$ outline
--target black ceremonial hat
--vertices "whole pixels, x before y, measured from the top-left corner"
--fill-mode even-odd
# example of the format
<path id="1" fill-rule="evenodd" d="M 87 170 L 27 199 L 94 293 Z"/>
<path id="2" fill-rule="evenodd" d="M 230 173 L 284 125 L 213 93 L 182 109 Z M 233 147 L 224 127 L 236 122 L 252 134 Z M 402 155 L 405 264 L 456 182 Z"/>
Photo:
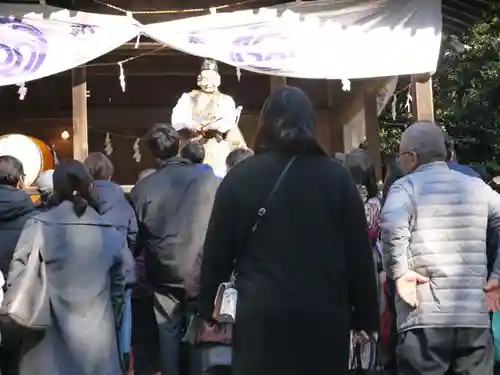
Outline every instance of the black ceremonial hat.
<path id="1" fill-rule="evenodd" d="M 201 66 L 201 71 L 207 70 L 211 70 L 213 71 L 218 72 L 218 66 L 216 61 L 212 59 L 204 59 Z"/>

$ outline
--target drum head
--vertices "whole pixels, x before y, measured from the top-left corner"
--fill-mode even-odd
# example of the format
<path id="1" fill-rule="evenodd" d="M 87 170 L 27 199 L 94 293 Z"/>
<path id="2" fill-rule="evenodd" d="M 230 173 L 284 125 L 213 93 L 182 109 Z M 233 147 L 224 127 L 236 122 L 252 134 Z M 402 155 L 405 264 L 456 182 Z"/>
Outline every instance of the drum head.
<path id="1" fill-rule="evenodd" d="M 38 177 L 43 165 L 43 159 L 41 151 L 34 141 L 30 137 L 20 134 L 8 134 L 0 137 L 0 155 L 10 155 L 20 160 L 23 165 L 25 176 L 25 186 L 31 186 Z"/>

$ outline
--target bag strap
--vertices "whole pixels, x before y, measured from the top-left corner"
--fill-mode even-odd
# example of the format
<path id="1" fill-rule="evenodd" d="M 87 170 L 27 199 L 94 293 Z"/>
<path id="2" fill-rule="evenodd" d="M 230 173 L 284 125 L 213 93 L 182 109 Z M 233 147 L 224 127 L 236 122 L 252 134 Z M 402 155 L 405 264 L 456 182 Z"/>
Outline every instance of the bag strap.
<path id="1" fill-rule="evenodd" d="M 258 210 L 257 215 L 258 215 L 256 220 L 246 241 L 250 240 L 252 234 L 256 232 L 261 222 L 263 217 L 267 214 L 267 208 L 271 199 L 281 184 L 285 176 L 289 170 L 294 161 L 295 161 L 296 157 L 295 156 L 291 158 L 282 171 L 277 180 L 271 191 L 267 197 L 265 202 L 263 206 Z M 237 275 L 234 270 L 230 278 L 230 284 L 234 286 L 236 281 Z"/>
<path id="2" fill-rule="evenodd" d="M 294 155 L 286 165 L 277 180 L 274 186 L 266 199 L 264 205 L 258 210 L 257 214 L 257 218 L 252 228 L 252 233 L 255 233 L 259 226 L 261 222 L 263 217 L 267 214 L 267 208 L 269 205 L 271 199 L 274 195 L 278 189 L 294 161 L 295 161 L 296 157 Z"/>

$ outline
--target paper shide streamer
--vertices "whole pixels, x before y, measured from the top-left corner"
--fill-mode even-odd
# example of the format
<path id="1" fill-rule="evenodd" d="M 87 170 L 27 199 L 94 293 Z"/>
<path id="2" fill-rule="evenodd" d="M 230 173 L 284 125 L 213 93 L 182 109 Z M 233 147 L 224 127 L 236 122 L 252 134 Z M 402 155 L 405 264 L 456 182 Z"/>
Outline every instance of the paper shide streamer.
<path id="1" fill-rule="evenodd" d="M 120 71 L 119 79 L 120 85 L 122 89 L 123 92 L 127 91 L 126 90 L 126 84 L 124 71 L 123 66 L 123 62 L 118 62 L 118 64 Z"/>
<path id="2" fill-rule="evenodd" d="M 350 91 L 351 89 L 351 81 L 349 79 L 345 78 L 341 80 L 342 86 L 342 90 L 345 91 Z"/>
<path id="3" fill-rule="evenodd" d="M 408 92 L 406 101 L 405 108 L 408 114 L 411 114 L 412 104 L 412 97 L 410 92 Z"/>
<path id="4" fill-rule="evenodd" d="M 140 163 L 142 156 L 140 152 L 140 138 L 137 138 L 135 142 L 134 141 L 133 150 L 134 152 L 133 157 L 137 163 Z"/>
<path id="5" fill-rule="evenodd" d="M 395 94 L 394 93 L 391 105 L 391 111 L 392 119 L 395 123 L 396 120 L 397 114 L 397 95 Z"/>
<path id="6" fill-rule="evenodd" d="M 19 88 L 18 90 L 19 100 L 24 100 L 28 90 L 25 83 L 24 82 L 20 84 L 18 84 Z"/>
<path id="7" fill-rule="evenodd" d="M 111 141 L 110 135 L 107 131 L 105 138 L 105 142 L 104 143 L 105 147 L 104 150 L 105 154 L 109 156 L 112 154 L 113 150 L 112 144 Z"/>
<path id="8" fill-rule="evenodd" d="M 140 43 L 140 39 L 142 34 L 140 32 L 137 36 L 136 41 L 134 47 L 136 49 L 138 49 Z"/>

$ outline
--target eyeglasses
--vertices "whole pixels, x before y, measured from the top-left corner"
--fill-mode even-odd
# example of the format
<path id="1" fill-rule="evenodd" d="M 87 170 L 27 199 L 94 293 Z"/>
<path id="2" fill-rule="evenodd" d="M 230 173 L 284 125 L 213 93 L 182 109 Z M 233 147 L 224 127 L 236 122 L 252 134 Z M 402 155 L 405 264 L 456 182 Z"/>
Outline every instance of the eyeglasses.
<path id="1" fill-rule="evenodd" d="M 408 155 L 414 152 L 414 150 L 411 150 L 409 151 L 397 154 L 396 157 L 396 162 L 399 162 L 402 156 L 407 155 Z"/>

